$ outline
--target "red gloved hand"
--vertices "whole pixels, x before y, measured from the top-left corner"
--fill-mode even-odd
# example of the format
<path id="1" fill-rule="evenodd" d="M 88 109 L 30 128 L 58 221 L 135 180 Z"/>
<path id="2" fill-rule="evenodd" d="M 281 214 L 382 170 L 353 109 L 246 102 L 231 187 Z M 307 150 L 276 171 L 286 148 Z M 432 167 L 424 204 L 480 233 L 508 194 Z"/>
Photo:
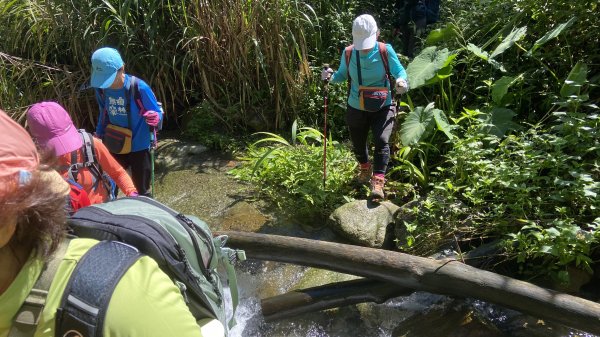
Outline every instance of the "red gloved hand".
<path id="1" fill-rule="evenodd" d="M 160 119 L 158 113 L 155 111 L 153 111 L 149 110 L 142 115 L 145 119 L 147 124 L 150 126 L 154 127 L 158 126 Z"/>

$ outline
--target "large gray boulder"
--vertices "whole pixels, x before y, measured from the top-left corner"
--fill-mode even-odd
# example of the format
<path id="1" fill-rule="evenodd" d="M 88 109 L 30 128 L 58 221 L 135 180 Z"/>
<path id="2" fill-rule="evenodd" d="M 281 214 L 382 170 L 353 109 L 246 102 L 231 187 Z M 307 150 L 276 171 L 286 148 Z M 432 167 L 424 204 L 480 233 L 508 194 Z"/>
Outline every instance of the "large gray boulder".
<path id="1" fill-rule="evenodd" d="M 345 238 L 356 244 L 376 248 L 386 248 L 391 242 L 391 231 L 388 235 L 388 227 L 394 223 L 394 214 L 400 208 L 391 202 L 375 203 L 364 200 L 358 200 L 343 205 L 337 209 L 330 215 L 329 220 L 331 228 Z"/>

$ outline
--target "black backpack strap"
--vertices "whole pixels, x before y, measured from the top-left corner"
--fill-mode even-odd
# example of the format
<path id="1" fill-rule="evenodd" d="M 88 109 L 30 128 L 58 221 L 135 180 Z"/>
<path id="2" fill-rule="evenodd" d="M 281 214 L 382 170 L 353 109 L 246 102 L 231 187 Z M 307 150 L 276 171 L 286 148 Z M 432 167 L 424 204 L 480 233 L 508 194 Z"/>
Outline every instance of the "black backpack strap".
<path id="1" fill-rule="evenodd" d="M 105 94 L 104 89 L 95 88 L 95 91 L 100 98 L 100 99 L 102 103 L 101 119 L 99 120 L 99 124 L 101 124 L 105 127 L 110 121 L 106 104 Z"/>
<path id="2" fill-rule="evenodd" d="M 55 324 L 56 322 L 56 336 L 62 336 L 71 331 L 79 332 L 80 335 L 88 337 L 102 337 L 103 326 L 109 302 L 118 283 L 125 273 L 142 255 L 136 248 L 117 241 L 102 241 L 93 247 L 85 254 L 81 258 L 74 270 L 64 291 L 60 306 L 57 310 Z"/>
<path id="3" fill-rule="evenodd" d="M 8 337 L 29 337 L 34 336 L 41 315 L 44 309 L 49 289 L 54 278 L 57 269 L 66 251 L 70 241 L 70 237 L 61 242 L 57 249 L 46 263 L 37 281 L 17 313 L 14 318 Z"/>
<path id="4" fill-rule="evenodd" d="M 138 100 L 135 98 L 140 95 L 138 87 L 138 79 L 134 76 L 130 74 L 130 80 L 127 86 L 125 86 L 126 94 L 125 93 L 127 116 L 128 114 L 128 124 L 127 128 L 131 130 L 133 125 L 132 121 L 131 108 L 131 100 L 133 100 L 136 105 L 141 112 L 140 106 L 138 104 Z M 141 97 L 139 101 L 141 104 Z"/>
<path id="5" fill-rule="evenodd" d="M 138 108 L 140 112 L 140 114 L 143 114 L 146 110 L 143 104 L 143 103 L 139 89 L 139 81 L 135 76 L 131 76 L 131 81 L 130 85 L 131 97 Z"/>
<path id="6" fill-rule="evenodd" d="M 357 49 L 355 52 L 356 57 L 357 71 L 357 73 L 359 86 L 363 85 L 362 84 L 362 75 L 361 71 L 360 58 L 359 52 Z"/>

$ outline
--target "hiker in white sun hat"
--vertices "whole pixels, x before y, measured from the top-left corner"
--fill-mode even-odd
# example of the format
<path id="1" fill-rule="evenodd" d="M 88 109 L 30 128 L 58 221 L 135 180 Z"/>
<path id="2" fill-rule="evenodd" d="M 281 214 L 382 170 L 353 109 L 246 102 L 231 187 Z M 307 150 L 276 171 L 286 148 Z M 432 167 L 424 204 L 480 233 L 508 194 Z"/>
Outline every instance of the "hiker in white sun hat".
<path id="1" fill-rule="evenodd" d="M 348 80 L 349 84 L 346 118 L 354 153 L 358 161 L 360 170 L 356 181 L 362 184 L 370 183 L 371 187 L 370 197 L 374 200 L 380 200 L 384 198 L 384 191 L 385 175 L 390 156 L 390 150 L 389 141 L 395 120 L 396 106 L 392 100 L 392 76 L 395 80 L 395 92 L 399 95 L 403 94 L 408 90 L 407 75 L 392 46 L 378 41 L 379 31 L 376 21 L 371 15 L 363 14 L 355 19 L 352 26 L 353 44 L 345 48 L 341 56 L 339 69 L 335 72 L 330 68 L 324 68 L 321 74 L 322 81 L 337 83 Z M 375 142 L 375 151 L 372 163 L 369 158 L 368 134 L 370 129 L 373 134 L 373 138 Z"/>

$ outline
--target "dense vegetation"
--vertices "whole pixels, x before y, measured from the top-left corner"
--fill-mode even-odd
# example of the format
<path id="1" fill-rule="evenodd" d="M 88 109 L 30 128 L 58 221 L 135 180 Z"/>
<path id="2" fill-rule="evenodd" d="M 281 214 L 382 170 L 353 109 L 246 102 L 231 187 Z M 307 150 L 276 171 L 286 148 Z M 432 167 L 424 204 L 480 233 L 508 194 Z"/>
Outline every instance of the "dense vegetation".
<path id="1" fill-rule="evenodd" d="M 600 256 L 600 143 L 599 108 L 600 21 L 597 0 L 556 0 L 486 1 L 442 0 L 441 22 L 429 27 L 418 46 L 413 60 L 400 56 L 409 74 L 411 90 L 403 99 L 407 112 L 399 121 L 388 185 L 390 199 L 398 204 L 418 199 L 413 221 L 405 224 L 411 240 L 399 242 L 399 248 L 418 254 L 428 254 L 450 241 L 459 241 L 463 248 L 500 238 L 504 242 L 503 259 L 519 261 L 528 277 L 549 276 L 566 283 L 573 266 L 591 273 Z M 327 181 L 323 188 L 322 161 L 323 93 L 318 74 L 322 62 L 337 67 L 342 48 L 350 42 L 351 20 L 363 11 L 373 14 L 380 23 L 383 38 L 402 51 L 399 38 L 391 34 L 396 13 L 391 1 L 318 1 L 270 0 L 258 1 L 146 1 L 106 0 L 95 2 L 54 0 L 38 1 L 0 1 L 0 106 L 19 119 L 27 105 L 42 99 L 55 99 L 67 106 L 81 125 L 94 124 L 96 111 L 91 90 L 86 89 L 90 54 L 98 46 L 111 45 L 122 50 L 128 71 L 148 80 L 167 107 L 170 127 L 180 126 L 186 135 L 223 148 L 231 136 L 262 131 L 244 154 L 249 164 L 236 172 L 239 177 L 260 183 L 266 196 L 287 210 L 312 219 L 322 217 L 338 205 L 362 194 L 348 187 L 355 164 L 348 149 L 344 121 L 345 85 L 329 86 Z"/>

